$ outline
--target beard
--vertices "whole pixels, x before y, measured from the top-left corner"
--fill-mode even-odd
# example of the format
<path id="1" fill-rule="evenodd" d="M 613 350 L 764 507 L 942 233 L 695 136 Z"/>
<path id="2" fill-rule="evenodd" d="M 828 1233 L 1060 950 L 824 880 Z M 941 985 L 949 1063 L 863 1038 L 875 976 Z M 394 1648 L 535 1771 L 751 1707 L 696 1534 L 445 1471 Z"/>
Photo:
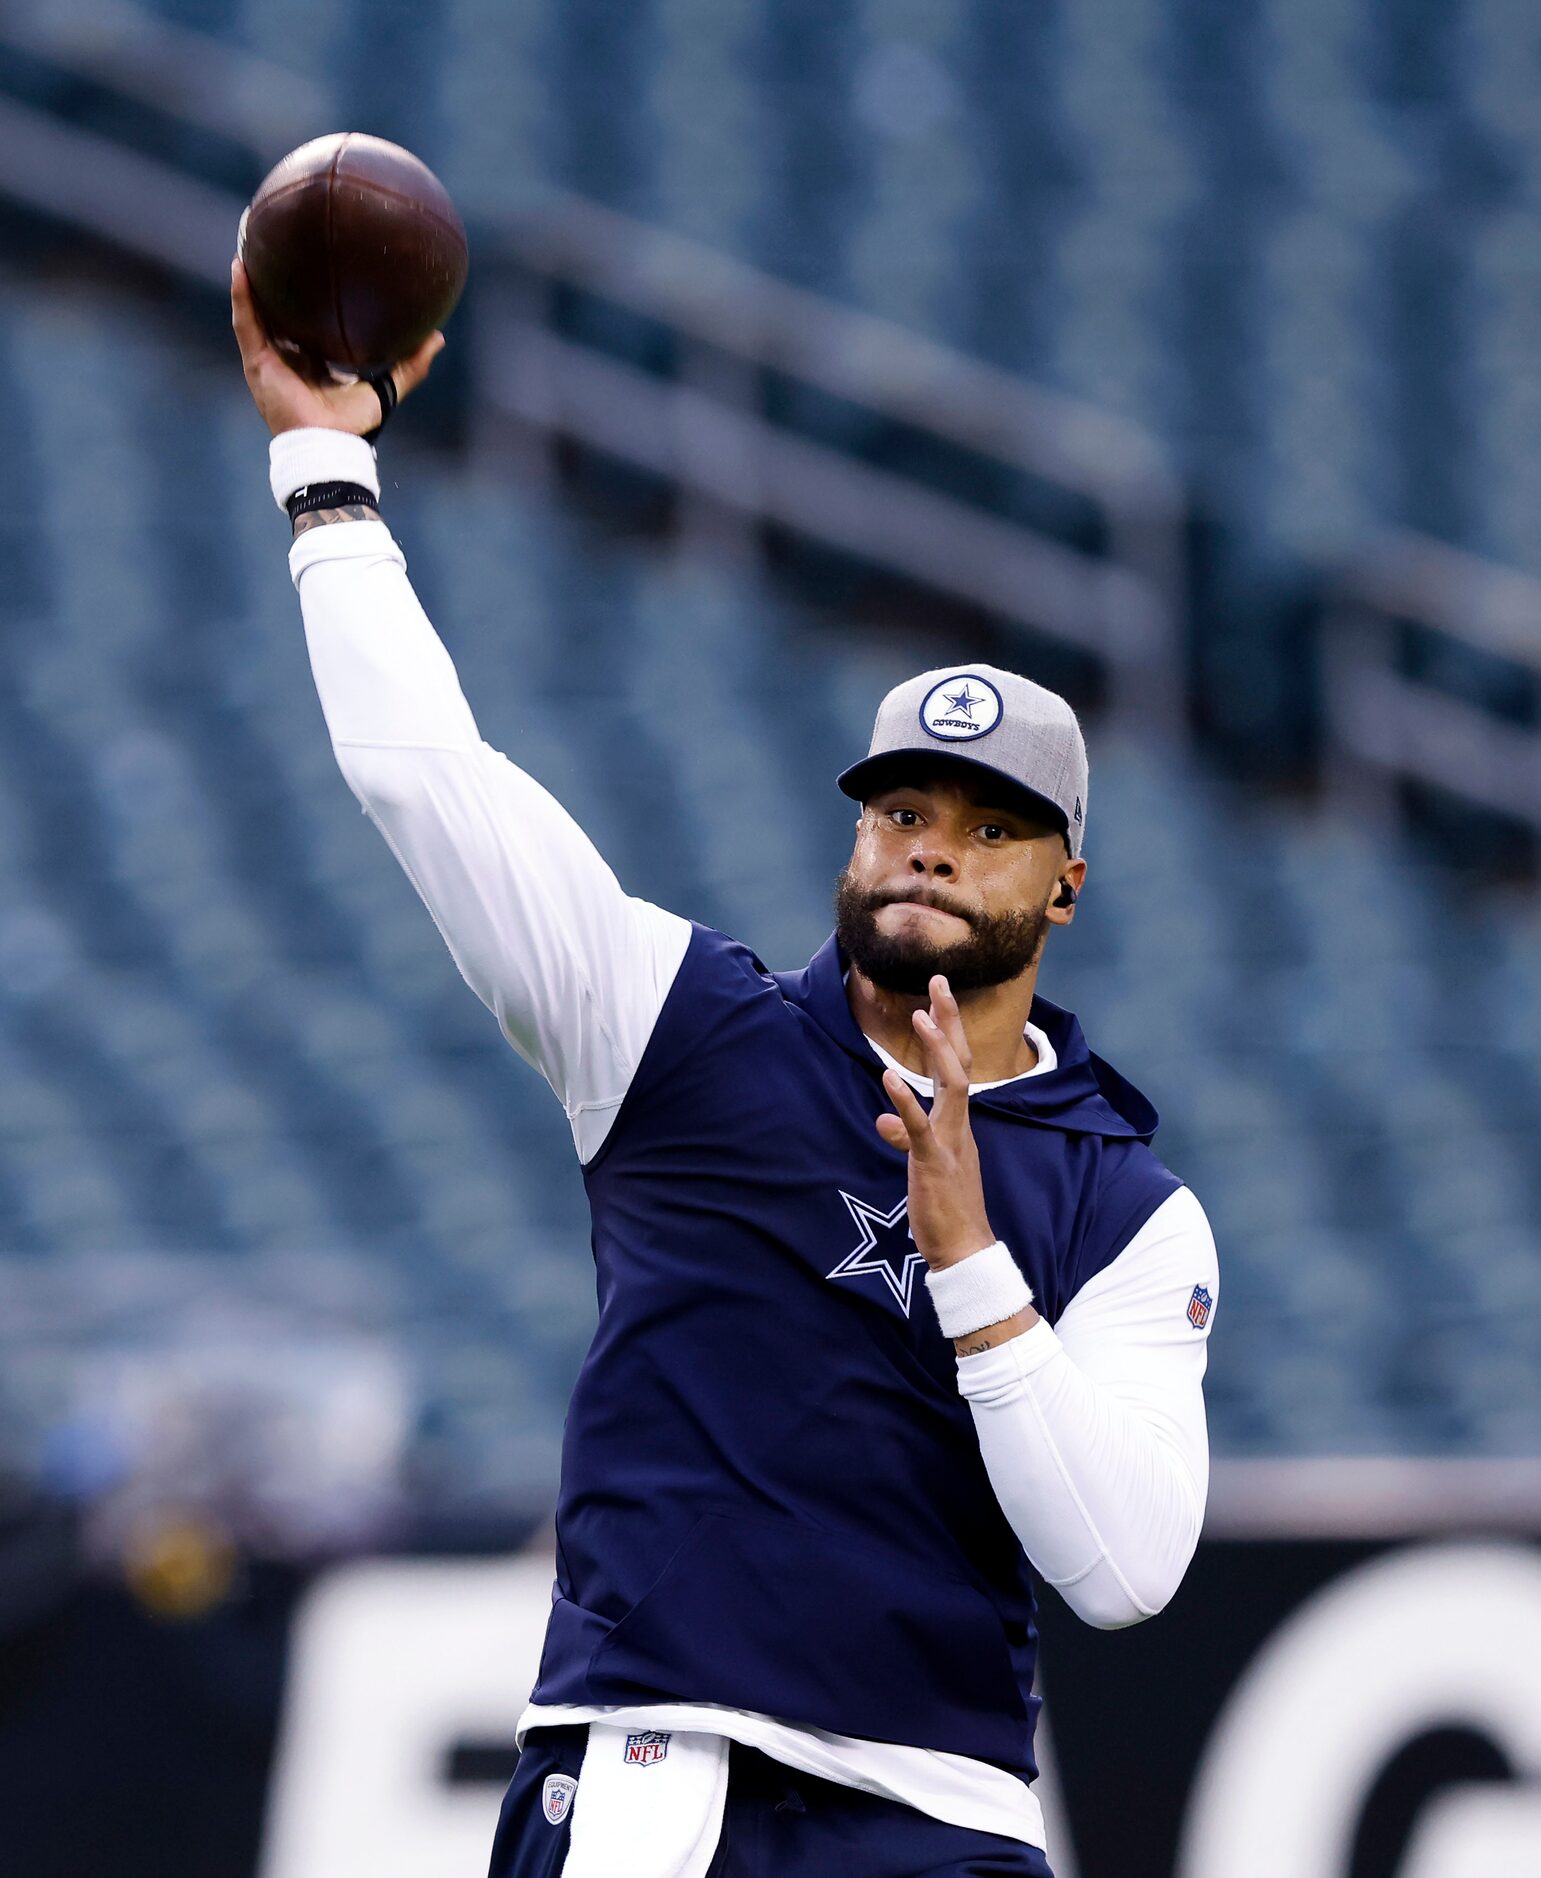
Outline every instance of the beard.
<path id="1" fill-rule="evenodd" d="M 932 975 L 944 974 L 954 995 L 992 987 L 1018 977 L 1038 959 L 1047 925 L 1047 901 L 1038 909 L 1022 908 L 995 914 L 968 911 L 932 888 L 862 890 L 845 870 L 837 881 L 835 900 L 836 937 L 849 959 L 876 987 L 889 992 L 925 998 Z M 940 945 L 913 934 L 893 937 L 880 929 L 875 916 L 883 906 L 914 900 L 965 919 L 971 929 L 969 936 Z"/>

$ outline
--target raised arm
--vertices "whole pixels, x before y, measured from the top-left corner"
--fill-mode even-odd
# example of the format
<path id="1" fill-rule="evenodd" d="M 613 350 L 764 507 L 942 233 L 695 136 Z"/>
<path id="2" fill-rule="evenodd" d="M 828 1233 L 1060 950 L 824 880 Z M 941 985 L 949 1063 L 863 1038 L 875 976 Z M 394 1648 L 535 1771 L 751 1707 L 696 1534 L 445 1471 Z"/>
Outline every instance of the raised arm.
<path id="1" fill-rule="evenodd" d="M 626 894 L 583 832 L 544 789 L 481 740 L 449 657 L 410 588 L 401 551 L 378 514 L 374 453 L 361 434 L 380 417 L 376 394 L 366 386 L 314 387 L 296 375 L 265 341 L 238 269 L 233 275 L 234 322 L 250 387 L 272 431 L 272 483 L 281 507 L 301 486 L 348 485 L 335 502 L 298 518 L 291 556 L 315 678 L 339 767 L 425 902 L 467 981 L 495 1014 L 509 1042 L 544 1075 L 564 1104 L 581 1159 L 596 1152 L 623 1098 L 689 941 L 688 922 Z M 396 372 L 403 395 L 424 377 L 437 347 L 433 341 Z"/>

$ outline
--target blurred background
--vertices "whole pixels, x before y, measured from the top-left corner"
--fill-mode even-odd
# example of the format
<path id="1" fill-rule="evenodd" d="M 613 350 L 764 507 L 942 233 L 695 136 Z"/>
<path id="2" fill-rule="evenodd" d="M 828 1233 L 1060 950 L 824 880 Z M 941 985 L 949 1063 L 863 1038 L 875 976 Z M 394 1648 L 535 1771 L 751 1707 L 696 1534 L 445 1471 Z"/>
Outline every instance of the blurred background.
<path id="1" fill-rule="evenodd" d="M 383 446 L 384 507 L 488 736 L 563 799 L 635 892 L 741 936 L 780 970 L 822 941 L 851 815 L 833 786 L 889 683 L 944 659 L 995 659 L 1070 694 L 1092 749 L 1088 893 L 1043 982 L 1164 1114 L 1159 1149 L 1210 1210 L 1224 1270 L 1208 1391 L 1216 1466 L 1209 1539 L 1169 1614 L 1112 1639 L 1045 1609 L 1051 1807 L 1059 1878 L 1531 1878 L 1541 1863 L 1541 536 L 1541 0 L 0 0 L 0 1861 L 7 1878 L 185 1873 L 230 1878 L 481 1871 L 531 1667 L 564 1404 L 594 1320 L 583 1193 L 561 1110 L 504 1044 L 332 767 L 224 295 L 237 217 L 260 177 L 293 144 L 343 126 L 405 142 L 444 179 L 472 232 L 472 277 L 443 361 Z M 1320 1770 L 1335 1798 L 1276 1812 Z"/>

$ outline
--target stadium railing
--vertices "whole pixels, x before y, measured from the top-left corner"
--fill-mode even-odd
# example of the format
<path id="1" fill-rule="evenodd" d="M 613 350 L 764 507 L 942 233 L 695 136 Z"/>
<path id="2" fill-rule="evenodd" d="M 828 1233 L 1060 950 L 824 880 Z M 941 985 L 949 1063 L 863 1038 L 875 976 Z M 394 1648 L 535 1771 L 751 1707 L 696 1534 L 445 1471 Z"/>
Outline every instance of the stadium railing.
<path id="1" fill-rule="evenodd" d="M 1332 770 L 1345 789 L 1387 796 L 1400 779 L 1430 786 L 1541 831 L 1541 727 L 1535 707 L 1541 692 L 1541 581 L 1415 534 L 1396 534 L 1376 543 L 1344 572 L 1326 622 L 1323 643 L 1323 696 Z"/>
<path id="2" fill-rule="evenodd" d="M 1094 656 L 1106 670 L 1109 715 L 1134 727 L 1174 730 L 1181 722 L 1185 498 L 1150 437 L 1120 420 L 1048 393 L 887 322 L 840 307 L 703 246 L 565 194 L 510 222 L 501 255 L 487 257 L 476 328 L 476 382 L 489 410 L 542 437 L 574 439 L 752 522 L 783 530 Z M 1032 520 L 1034 503 L 1055 511 L 1056 521 Z"/>
<path id="3" fill-rule="evenodd" d="M 715 505 L 831 549 L 879 573 L 1089 655 L 1104 670 L 1107 713 L 1135 727 L 1176 733 L 1182 722 L 1186 511 L 1181 487 L 1144 431 L 1092 408 L 1041 390 L 917 335 L 807 293 L 713 251 L 566 194 L 478 234 L 472 345 L 478 408 L 537 434 L 576 440 Z M 0 195 L 221 292 L 242 203 L 232 191 L 20 99 L 0 96 Z M 226 142 L 246 146 L 260 169 L 325 101 L 294 96 L 279 119 L 266 106 L 273 70 L 260 60 L 115 0 L 96 32 L 72 12 L 26 7 L 0 20 L 0 48 L 8 44 L 200 131 L 216 123 Z M 616 309 L 662 337 L 663 371 L 615 347 Z M 562 319 L 578 296 L 589 302 L 585 319 Z"/>
<path id="4" fill-rule="evenodd" d="M 483 445 L 496 450 L 498 416 L 540 441 L 571 440 L 671 484 L 685 500 L 732 512 L 747 526 L 792 533 L 1094 657 L 1106 670 L 1109 713 L 1142 731 L 1181 729 L 1185 709 L 1186 603 L 1185 494 L 1153 439 L 1136 427 L 578 197 L 559 196 L 480 233 L 472 340 Z M 1533 687 L 1541 668 L 1541 582 L 1406 532 L 1371 544 L 1342 571 L 1324 623 L 1321 694 L 1330 780 L 1389 802 L 1400 779 L 1429 785 L 1541 828 L 1541 739 Z M 0 12 L 0 50 L 46 62 L 50 70 L 248 151 L 257 170 L 336 110 L 324 89 L 228 43 L 122 0 L 22 0 Z M 240 201 L 231 189 L 18 97 L 0 94 L 0 196 L 222 293 Z M 1408 658 L 1408 637 L 1455 645 L 1456 657 Z M 1510 679 L 1483 682 L 1483 666 L 1508 668 Z"/>

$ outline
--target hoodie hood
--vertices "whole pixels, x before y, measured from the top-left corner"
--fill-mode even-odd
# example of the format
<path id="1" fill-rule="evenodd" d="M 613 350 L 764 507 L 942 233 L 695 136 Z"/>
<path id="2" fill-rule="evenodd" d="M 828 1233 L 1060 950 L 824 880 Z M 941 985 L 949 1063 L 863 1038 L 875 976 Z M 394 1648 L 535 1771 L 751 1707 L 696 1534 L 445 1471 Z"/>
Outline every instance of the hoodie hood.
<path id="1" fill-rule="evenodd" d="M 1158 1127 L 1157 1111 L 1143 1094 L 1088 1048 L 1076 1016 L 1041 997 L 1034 997 L 1029 1020 L 1045 1032 L 1054 1046 L 1058 1061 L 1055 1070 L 1019 1079 L 971 1096 L 971 1107 L 1043 1127 L 1107 1138 L 1133 1138 L 1149 1143 Z M 845 982 L 848 960 L 832 935 L 801 973 L 774 974 L 783 997 L 880 1079 L 884 1068 L 851 1012 Z"/>

